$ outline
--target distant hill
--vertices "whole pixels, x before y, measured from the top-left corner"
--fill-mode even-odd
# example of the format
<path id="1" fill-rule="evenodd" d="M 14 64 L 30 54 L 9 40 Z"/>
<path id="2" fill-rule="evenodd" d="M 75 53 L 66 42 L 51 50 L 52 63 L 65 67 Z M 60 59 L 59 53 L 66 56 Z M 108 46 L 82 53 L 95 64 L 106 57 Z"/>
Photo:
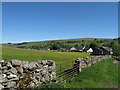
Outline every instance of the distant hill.
<path id="1" fill-rule="evenodd" d="M 14 43 L 7 43 L 2 45 L 11 47 L 20 48 L 28 49 L 43 50 L 53 50 L 62 52 L 66 52 L 66 48 L 70 47 L 74 47 L 78 49 L 79 48 L 87 47 L 86 48 L 92 47 L 96 48 L 98 47 L 105 46 L 115 48 L 118 43 L 118 39 L 104 38 L 73 38 L 75 39 L 70 39 L 54 40 L 38 41 L 30 42 Z M 116 51 L 115 49 L 114 51 Z"/>
<path id="2" fill-rule="evenodd" d="M 55 41 L 74 41 L 87 40 L 96 40 L 94 39 L 99 40 L 112 40 L 112 38 L 74 38 L 72 39 L 65 39 L 55 40 L 51 40 L 39 41 L 29 42 L 32 43 L 38 43 L 42 42 Z"/>

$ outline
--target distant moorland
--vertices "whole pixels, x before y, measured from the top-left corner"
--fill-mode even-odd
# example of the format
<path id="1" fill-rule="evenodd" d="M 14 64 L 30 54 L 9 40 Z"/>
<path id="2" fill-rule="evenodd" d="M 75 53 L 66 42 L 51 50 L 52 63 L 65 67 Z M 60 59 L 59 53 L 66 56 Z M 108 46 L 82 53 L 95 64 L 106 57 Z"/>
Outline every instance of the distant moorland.
<path id="1" fill-rule="evenodd" d="M 51 50 L 58 51 L 62 52 L 60 51 L 64 52 L 66 51 L 65 49 L 69 47 L 82 48 L 84 47 L 89 48 L 97 48 L 101 46 L 105 46 L 110 47 L 112 48 L 115 55 L 120 55 L 120 53 L 118 52 L 120 48 L 120 45 L 118 44 L 118 40 L 117 38 L 115 39 L 96 38 L 79 38 L 77 39 L 72 39 L 56 40 L 41 41 L 37 42 L 29 42 L 15 43 L 11 43 L 11 42 L 3 44 L 3 46 L 6 46 L 20 48 L 28 49 L 43 50 Z"/>

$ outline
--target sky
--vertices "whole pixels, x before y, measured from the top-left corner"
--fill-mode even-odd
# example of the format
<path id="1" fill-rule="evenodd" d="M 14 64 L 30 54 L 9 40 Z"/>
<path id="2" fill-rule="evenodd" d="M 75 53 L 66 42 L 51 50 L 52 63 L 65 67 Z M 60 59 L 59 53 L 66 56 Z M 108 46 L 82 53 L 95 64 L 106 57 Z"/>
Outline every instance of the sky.
<path id="1" fill-rule="evenodd" d="M 53 40 L 62 39 L 81 38 L 114 38 L 118 37 L 118 3 L 116 2 L 6 2 L 2 3 L 2 42 L 4 43 L 11 42 L 15 42 L 34 41 Z"/>

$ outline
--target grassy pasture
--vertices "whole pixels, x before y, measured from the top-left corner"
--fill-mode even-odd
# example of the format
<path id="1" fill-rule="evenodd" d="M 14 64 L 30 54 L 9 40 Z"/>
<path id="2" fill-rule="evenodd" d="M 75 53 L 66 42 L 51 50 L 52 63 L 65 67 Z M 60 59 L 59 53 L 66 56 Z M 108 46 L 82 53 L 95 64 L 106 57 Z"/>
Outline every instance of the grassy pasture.
<path id="1" fill-rule="evenodd" d="M 66 62 L 71 60 L 75 60 L 76 58 L 90 56 L 90 53 L 80 52 L 55 52 L 45 51 L 31 50 L 22 49 L 9 47 L 4 47 L 3 45 L 2 50 L 2 59 L 6 59 L 10 60 L 14 59 L 26 61 L 30 61 L 43 60 L 47 59 L 48 60 L 53 60 L 57 63 L 55 64 Z"/>
<path id="2" fill-rule="evenodd" d="M 118 88 L 118 66 L 112 62 L 116 59 L 107 59 L 99 62 L 98 62 L 92 66 L 86 69 L 82 72 L 76 76 L 76 77 L 69 80 L 67 82 L 65 85 L 67 88 Z"/>
<path id="3" fill-rule="evenodd" d="M 118 86 L 118 66 L 115 64 L 113 64 L 114 59 L 109 59 L 105 60 L 98 62 L 92 66 L 86 69 L 75 77 L 67 81 L 68 82 L 64 84 L 66 88 L 117 88 Z M 57 64 L 65 62 L 72 60 L 75 60 L 76 58 L 90 56 L 90 53 L 71 52 L 54 52 L 46 51 L 30 50 L 23 49 L 8 47 L 4 47 L 3 45 L 2 50 L 2 59 L 6 59 L 10 60 L 15 59 L 19 60 L 30 61 L 43 60 L 45 59 L 50 60 L 54 60 L 56 63 Z M 1 52 L 0 54 L 1 56 Z"/>

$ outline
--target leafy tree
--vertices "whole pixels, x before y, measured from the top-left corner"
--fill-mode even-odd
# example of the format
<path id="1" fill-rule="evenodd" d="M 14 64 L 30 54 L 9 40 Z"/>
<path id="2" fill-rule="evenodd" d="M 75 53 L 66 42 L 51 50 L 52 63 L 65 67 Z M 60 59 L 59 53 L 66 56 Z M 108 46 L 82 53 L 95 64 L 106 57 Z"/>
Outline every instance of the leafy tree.
<path id="1" fill-rule="evenodd" d="M 115 43 L 116 42 L 110 42 L 109 47 L 112 47 Z"/>
<path id="2" fill-rule="evenodd" d="M 83 43 L 85 40 L 82 40 Z"/>
<path id="3" fill-rule="evenodd" d="M 95 42 L 97 40 L 95 37 Z"/>
<path id="4" fill-rule="evenodd" d="M 114 55 L 119 56 L 120 56 L 120 44 L 114 44 L 112 47 Z"/>
<path id="5" fill-rule="evenodd" d="M 29 44 L 29 42 L 22 42 L 22 44 Z"/>
<path id="6" fill-rule="evenodd" d="M 75 44 L 74 47 L 77 48 L 80 46 L 77 44 Z"/>
<path id="7" fill-rule="evenodd" d="M 86 45 L 82 43 L 81 46 L 84 47 Z"/>
<path id="8" fill-rule="evenodd" d="M 11 44 L 11 42 L 7 43 L 10 44 Z"/>
<path id="9" fill-rule="evenodd" d="M 55 50 L 60 49 L 60 46 L 58 44 L 54 44 L 52 45 L 51 45 L 50 49 Z"/>
<path id="10" fill-rule="evenodd" d="M 118 39 L 118 43 L 120 44 L 120 36 Z"/>
<path id="11" fill-rule="evenodd" d="M 94 40 L 90 45 L 89 47 L 93 49 L 100 47 L 99 46 Z"/>

